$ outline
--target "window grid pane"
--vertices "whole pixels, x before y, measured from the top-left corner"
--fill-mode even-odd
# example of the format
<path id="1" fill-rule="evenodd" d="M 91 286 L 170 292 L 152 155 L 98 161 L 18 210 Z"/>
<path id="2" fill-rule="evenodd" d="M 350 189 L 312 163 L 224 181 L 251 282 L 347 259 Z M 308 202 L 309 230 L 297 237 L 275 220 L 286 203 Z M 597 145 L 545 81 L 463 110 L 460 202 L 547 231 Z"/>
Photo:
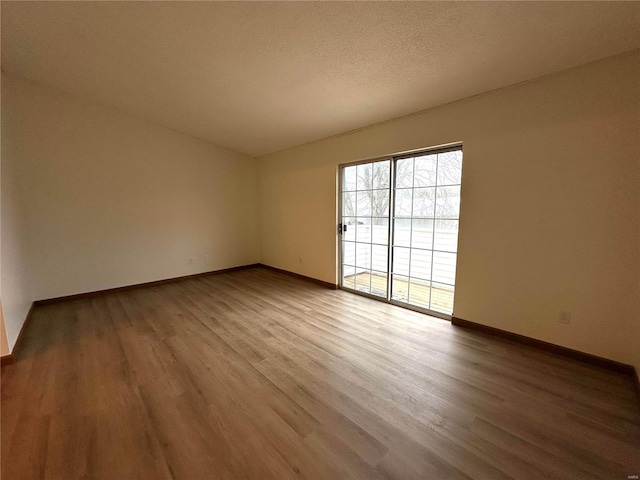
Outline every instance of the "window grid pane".
<path id="1" fill-rule="evenodd" d="M 373 295 L 380 296 L 386 298 L 387 294 L 388 277 L 386 272 L 372 270 L 371 275 L 371 294 Z"/>
<path id="2" fill-rule="evenodd" d="M 388 268 L 387 260 L 389 237 L 389 188 L 391 161 L 386 160 L 344 167 L 342 171 L 341 196 L 342 206 L 341 210 L 343 229 L 341 241 L 342 247 L 342 283 L 344 287 L 387 298 L 386 273 L 379 272 Z"/>
<path id="3" fill-rule="evenodd" d="M 342 204 L 341 213 L 343 224 L 350 228 L 342 235 L 342 282 L 345 287 L 409 304 L 435 312 L 451 315 L 453 311 L 459 223 L 462 158 L 462 149 L 443 151 L 422 152 L 411 156 L 344 167 L 341 186 Z M 390 204 L 389 192 L 392 167 L 393 171 L 393 204 Z"/>

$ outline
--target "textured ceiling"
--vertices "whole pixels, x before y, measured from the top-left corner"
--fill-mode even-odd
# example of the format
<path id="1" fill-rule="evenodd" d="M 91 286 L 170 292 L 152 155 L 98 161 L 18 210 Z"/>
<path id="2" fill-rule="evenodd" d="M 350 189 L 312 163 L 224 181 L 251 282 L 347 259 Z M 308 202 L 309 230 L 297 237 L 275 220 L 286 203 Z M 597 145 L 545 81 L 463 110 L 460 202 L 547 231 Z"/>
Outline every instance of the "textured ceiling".
<path id="1" fill-rule="evenodd" d="M 2 70 L 110 105 L 166 126 L 255 157 L 348 131 L 610 56 L 640 47 L 640 2 L 278 2 L 2 2 Z"/>

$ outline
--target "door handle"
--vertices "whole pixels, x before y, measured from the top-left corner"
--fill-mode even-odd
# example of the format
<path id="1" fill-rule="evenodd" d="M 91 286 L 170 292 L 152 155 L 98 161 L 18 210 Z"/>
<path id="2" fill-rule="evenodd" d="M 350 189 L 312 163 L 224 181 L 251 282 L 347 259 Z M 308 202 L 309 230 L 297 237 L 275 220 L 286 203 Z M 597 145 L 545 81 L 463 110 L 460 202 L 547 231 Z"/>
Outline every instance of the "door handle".
<path id="1" fill-rule="evenodd" d="M 347 224 L 342 224 L 341 222 L 338 226 L 338 233 L 341 234 L 346 233 L 347 231 Z"/>

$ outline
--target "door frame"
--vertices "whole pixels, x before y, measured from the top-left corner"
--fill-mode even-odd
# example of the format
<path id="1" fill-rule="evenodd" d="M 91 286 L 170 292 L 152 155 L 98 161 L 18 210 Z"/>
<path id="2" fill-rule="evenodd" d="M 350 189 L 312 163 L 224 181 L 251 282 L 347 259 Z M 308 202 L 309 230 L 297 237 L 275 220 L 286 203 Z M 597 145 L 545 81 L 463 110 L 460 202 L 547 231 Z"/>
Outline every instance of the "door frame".
<path id="1" fill-rule="evenodd" d="M 339 273 L 338 284 L 339 288 L 346 291 L 389 303 L 390 293 L 390 273 L 391 262 L 389 246 L 392 240 L 391 237 L 392 228 L 391 223 L 391 214 L 393 190 L 392 176 L 392 172 L 395 168 L 394 160 L 392 156 L 385 156 L 341 164 L 338 165 L 339 169 L 338 186 L 338 220 L 337 225 L 343 224 L 343 218 L 342 191 L 344 172 L 345 167 L 350 167 L 359 165 L 386 161 L 390 162 L 389 204 L 389 220 L 387 240 L 388 259 L 387 266 L 387 290 L 386 297 L 379 296 L 346 287 L 343 284 L 343 242 L 342 237 L 343 233 L 337 231 L 338 239 L 338 275 Z"/>
<path id="2" fill-rule="evenodd" d="M 397 161 L 404 158 L 409 158 L 417 154 L 428 153 L 445 153 L 449 151 L 463 150 L 462 141 L 449 144 L 433 147 L 407 151 L 393 155 L 388 155 L 338 164 L 338 221 L 336 225 L 336 233 L 338 237 L 338 283 L 339 289 L 389 304 L 397 306 L 445 320 L 451 321 L 454 313 L 450 315 L 435 311 L 396 300 L 391 298 L 393 279 L 392 271 L 393 259 L 393 222 L 395 211 L 395 177 Z M 342 224 L 343 215 L 342 194 L 345 167 L 349 167 L 364 164 L 381 162 L 382 161 L 390 161 L 389 191 L 388 242 L 387 247 L 388 251 L 387 274 L 387 292 L 386 297 L 379 296 L 343 286 L 343 246 L 342 233 L 338 231 L 338 225 Z M 455 277 L 457 280 L 457 268 L 458 264 L 456 260 L 456 270 Z M 458 255 L 458 248 L 456 248 L 456 259 Z M 457 242 L 459 246 L 459 234 Z"/>

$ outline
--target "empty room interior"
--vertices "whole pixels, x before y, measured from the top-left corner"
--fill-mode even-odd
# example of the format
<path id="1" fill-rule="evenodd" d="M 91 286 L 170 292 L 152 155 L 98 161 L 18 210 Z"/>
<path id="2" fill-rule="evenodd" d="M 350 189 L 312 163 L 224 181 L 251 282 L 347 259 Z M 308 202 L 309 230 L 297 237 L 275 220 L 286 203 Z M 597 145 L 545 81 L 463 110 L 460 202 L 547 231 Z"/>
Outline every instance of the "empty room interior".
<path id="1" fill-rule="evenodd" d="M 300 479 L 445 480 L 638 479 L 640 470 L 640 2 L 157 2 L 1 1 L 0 349 L 1 353 L 1 479 Z"/>

